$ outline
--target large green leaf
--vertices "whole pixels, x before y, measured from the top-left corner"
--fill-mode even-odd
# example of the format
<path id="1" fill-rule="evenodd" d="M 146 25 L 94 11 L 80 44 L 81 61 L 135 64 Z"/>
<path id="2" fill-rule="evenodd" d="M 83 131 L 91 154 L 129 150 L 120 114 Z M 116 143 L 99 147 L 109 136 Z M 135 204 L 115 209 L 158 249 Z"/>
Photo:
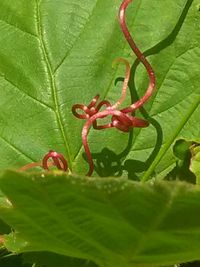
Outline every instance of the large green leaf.
<path id="1" fill-rule="evenodd" d="M 27 174 L 7 171 L 0 177 L 0 187 L 5 197 L 4 203 L 0 204 L 0 217 L 16 230 L 8 236 L 5 244 L 8 249 L 16 252 L 45 251 L 53 252 L 61 255 L 90 260 L 101 266 L 133 266 L 137 265 L 146 266 L 158 266 L 193 260 L 200 259 L 200 248 L 199 244 L 200 236 L 200 187 L 178 182 L 161 182 L 145 184 L 128 180 L 123 178 L 101 178 L 97 179 L 76 177 L 57 173 L 51 174 L 36 174 L 31 176 Z"/>
<path id="2" fill-rule="evenodd" d="M 72 105 L 76 103 L 89 103 L 96 94 L 100 92 L 101 97 L 115 102 L 120 93 L 122 83 L 118 82 L 115 89 L 114 79 L 124 76 L 124 70 L 120 66 L 116 71 L 111 68 L 112 60 L 119 56 L 125 56 L 133 63 L 135 59 L 131 54 L 131 50 L 126 43 L 118 25 L 117 16 L 120 0 L 78 0 L 42 0 L 29 1 L 25 0 L 0 0 L 0 144 L 1 168 L 14 167 L 19 167 L 31 161 L 38 161 L 50 148 L 64 153 L 73 172 L 86 173 L 88 166 L 83 157 L 83 149 L 81 141 L 81 132 L 82 122 L 73 117 L 71 110 Z M 199 46 L 200 38 L 199 28 L 200 14 L 198 7 L 198 0 L 179 0 L 159 1 L 135 0 L 128 9 L 128 23 L 138 44 L 143 51 L 147 50 L 146 54 L 154 67 L 157 75 L 157 89 L 153 100 L 145 106 L 146 110 L 151 117 L 152 124 L 148 129 L 136 130 L 128 135 L 115 130 L 97 131 L 91 129 L 89 139 L 90 146 L 96 160 L 96 172 L 102 176 L 128 174 L 129 178 L 138 179 L 144 171 L 148 170 L 143 179 L 148 179 L 154 171 L 162 176 L 172 168 L 175 162 L 171 147 L 176 138 L 182 138 L 199 141 L 199 99 L 200 81 L 199 68 L 200 50 Z M 147 84 L 146 74 L 140 66 L 136 70 L 135 81 L 138 94 L 143 95 Z M 130 85 L 132 98 L 136 93 L 134 86 L 135 65 L 133 65 L 132 78 Z M 131 102 L 127 97 L 126 105 Z"/>

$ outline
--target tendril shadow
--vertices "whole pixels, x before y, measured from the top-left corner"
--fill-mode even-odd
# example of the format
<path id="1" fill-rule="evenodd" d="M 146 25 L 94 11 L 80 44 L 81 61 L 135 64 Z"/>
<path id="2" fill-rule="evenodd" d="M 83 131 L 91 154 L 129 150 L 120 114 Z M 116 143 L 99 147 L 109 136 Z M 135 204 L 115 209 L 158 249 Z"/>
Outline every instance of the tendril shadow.
<path id="1" fill-rule="evenodd" d="M 138 173 L 141 173 L 147 170 L 151 164 L 154 160 L 162 145 L 163 139 L 163 133 L 161 125 L 155 119 L 151 117 L 144 107 L 140 107 L 140 111 L 144 118 L 148 120 L 155 129 L 155 138 L 156 142 L 154 148 L 147 159 L 144 161 L 135 160 L 129 159 L 125 160 L 123 168 L 124 171 L 125 169 L 128 173 L 128 178 L 134 180 L 139 180 Z M 131 71 L 131 77 L 129 82 L 129 86 L 131 97 L 132 102 L 137 101 L 139 98 L 136 88 L 135 83 L 135 73 L 139 62 L 137 59 L 132 66 Z"/>
<path id="2" fill-rule="evenodd" d="M 193 0 L 188 0 L 174 28 L 170 34 L 164 39 L 158 43 L 154 46 L 144 52 L 145 57 L 155 54 L 156 54 L 163 50 L 167 47 L 171 45 L 173 43 L 177 36 L 182 26 L 190 8 L 193 2 Z"/>
<path id="3" fill-rule="evenodd" d="M 111 176 L 118 177 L 122 175 L 124 168 L 122 165 L 122 163 L 125 158 L 128 154 L 131 148 L 133 139 L 133 130 L 131 130 L 129 134 L 127 145 L 123 151 L 119 154 L 117 154 L 113 151 L 105 147 L 100 153 L 92 153 L 92 156 L 95 162 L 95 166 L 94 168 L 97 174 L 101 177 L 106 177 Z M 84 153 L 84 158 L 86 161 L 86 157 Z"/>

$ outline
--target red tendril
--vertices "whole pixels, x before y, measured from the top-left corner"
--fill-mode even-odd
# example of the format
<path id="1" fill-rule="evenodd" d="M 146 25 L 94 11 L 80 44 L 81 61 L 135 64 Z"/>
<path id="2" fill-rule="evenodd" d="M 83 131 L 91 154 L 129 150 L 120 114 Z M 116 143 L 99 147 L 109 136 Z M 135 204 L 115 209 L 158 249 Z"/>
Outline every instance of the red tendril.
<path id="1" fill-rule="evenodd" d="M 97 106 L 97 100 L 98 102 L 100 96 L 98 95 L 95 96 L 88 106 L 86 106 L 82 104 L 77 104 L 73 105 L 72 109 L 73 115 L 80 119 L 88 119 L 99 112 L 99 111 L 104 105 L 108 109 L 116 110 L 120 104 L 125 100 L 128 84 L 130 77 L 130 70 L 131 70 L 129 62 L 123 58 L 118 58 L 113 61 L 112 65 L 113 67 L 118 63 L 124 63 L 126 67 L 125 79 L 124 80 L 121 96 L 117 102 L 112 106 L 109 101 L 105 100 L 102 100 Z M 93 127 L 98 130 L 113 127 L 111 124 L 109 124 L 98 126 L 96 120 L 93 123 Z M 77 112 L 78 108 L 79 109 L 83 111 L 82 115 Z"/>
<path id="2" fill-rule="evenodd" d="M 80 119 L 86 119 L 86 122 L 83 128 L 82 133 L 82 141 L 88 161 L 89 165 L 89 170 L 87 174 L 89 177 L 93 173 L 94 165 L 92 157 L 87 140 L 87 135 L 92 124 L 95 129 L 103 129 L 110 128 L 114 127 L 124 132 L 129 132 L 131 128 L 136 127 L 146 127 L 149 125 L 148 121 L 138 118 L 129 114 L 138 109 L 149 99 L 153 92 L 155 87 L 155 74 L 150 64 L 142 53 L 138 48 L 135 43 L 127 27 L 125 17 L 126 13 L 126 9 L 133 0 L 124 0 L 121 5 L 119 11 L 119 20 L 122 31 L 131 48 L 136 55 L 140 62 L 142 62 L 146 69 L 149 77 L 149 84 L 145 94 L 143 97 L 128 107 L 117 111 L 117 109 L 121 103 L 125 100 L 128 84 L 130 77 L 130 65 L 127 60 L 122 58 L 118 58 L 112 63 L 115 64 L 121 62 L 126 65 L 126 72 L 121 95 L 120 99 L 112 106 L 109 101 L 105 100 L 101 101 L 97 106 L 97 102 L 99 99 L 99 95 L 96 95 L 92 102 L 87 106 L 81 104 L 77 104 L 72 107 L 72 111 L 75 116 Z M 106 117 L 111 115 L 111 122 L 107 124 L 103 125 L 97 125 L 97 119 L 101 119 Z M 106 108 L 104 111 L 99 111 L 105 104 Z M 80 114 L 77 111 L 79 108 L 84 113 Z"/>
<path id="3" fill-rule="evenodd" d="M 63 171 L 67 171 L 68 167 L 68 164 L 66 160 L 62 154 L 56 152 L 51 150 L 45 155 L 42 161 L 43 162 L 36 162 L 30 163 L 26 165 L 21 168 L 20 167 L 20 171 L 25 171 L 32 168 L 36 167 L 40 167 L 44 169 L 45 170 L 49 170 L 49 167 L 54 166 L 58 168 L 58 169 Z M 52 161 L 49 161 L 49 159 L 52 159 Z"/>
<path id="4" fill-rule="evenodd" d="M 67 161 L 65 159 L 63 155 L 54 151 L 49 151 L 49 153 L 47 153 L 44 157 L 42 162 L 42 166 L 45 170 L 49 170 L 48 164 L 48 160 L 51 158 L 53 160 L 54 166 L 55 166 L 60 170 L 67 171 L 68 167 Z"/>
<path id="5" fill-rule="evenodd" d="M 130 33 L 126 24 L 125 14 L 126 16 L 126 10 L 128 6 L 132 1 L 133 0 L 124 0 L 121 5 L 119 11 L 119 19 L 121 28 L 124 35 L 131 48 L 139 60 L 143 64 L 147 71 L 149 78 L 149 84 L 146 92 L 144 96 L 136 102 L 131 105 L 131 106 L 123 110 L 123 112 L 128 113 L 126 112 L 131 112 L 141 107 L 151 96 L 155 88 L 155 84 L 156 82 L 154 70 L 152 68 L 150 64 L 142 53 L 137 46 L 132 37 Z"/>
<path id="6" fill-rule="evenodd" d="M 138 109 L 149 99 L 153 92 L 155 87 L 155 74 L 150 64 L 142 53 L 138 48 L 135 43 L 127 27 L 125 18 L 127 6 L 133 1 L 131 0 L 124 0 L 121 5 L 119 11 L 119 20 L 122 31 L 131 48 L 139 60 L 145 67 L 149 77 L 149 84 L 145 94 L 142 98 L 137 101 L 129 106 L 118 111 L 118 107 L 122 104 L 125 99 L 127 91 L 129 79 L 130 79 L 131 68 L 129 62 L 122 58 L 118 58 L 114 60 L 113 65 L 116 65 L 117 63 L 121 63 L 125 64 L 126 69 L 124 81 L 121 96 L 117 102 L 113 106 L 109 101 L 105 100 L 98 102 L 100 96 L 98 95 L 95 96 L 88 106 L 81 104 L 76 104 L 72 107 L 72 111 L 75 116 L 80 119 L 86 119 L 86 122 L 82 130 L 82 141 L 88 161 L 89 165 L 89 170 L 87 174 L 88 176 L 92 175 L 94 169 L 94 165 L 91 153 L 89 147 L 87 139 L 88 133 L 91 125 L 98 130 L 116 127 L 119 131 L 128 132 L 134 127 L 139 127 L 141 128 L 146 127 L 149 125 L 148 121 L 135 117 L 131 113 L 137 109 Z M 56 166 L 60 170 L 67 171 L 68 165 L 63 155 L 54 151 L 49 151 L 43 158 L 42 162 L 36 162 L 28 164 L 21 168 L 20 170 L 23 171 L 36 167 L 40 167 L 48 171 L 50 166 Z M 101 125 L 97 125 L 97 120 L 111 115 L 111 122 L 107 124 Z M 105 110 L 100 111 L 104 105 L 105 106 Z M 78 110 L 82 111 L 80 114 Z"/>
<path id="7" fill-rule="evenodd" d="M 110 123 L 109 127 L 106 124 L 106 128 L 108 128 L 115 127 L 121 130 L 122 131 L 127 132 L 133 127 L 146 127 L 148 126 L 148 122 L 144 120 L 136 118 L 126 114 L 119 110 L 109 110 L 107 109 L 105 110 L 97 113 L 88 119 L 85 124 L 82 131 L 82 141 L 88 161 L 89 165 L 89 170 L 87 174 L 87 176 L 91 176 L 93 172 L 94 168 L 94 165 L 91 153 L 88 145 L 87 136 L 91 125 L 99 118 L 103 118 L 111 114 L 113 119 L 112 123 Z M 105 130 L 105 126 L 101 126 L 103 130 L 104 128 Z"/>
<path id="8" fill-rule="evenodd" d="M 89 177 L 93 173 L 94 165 L 91 153 L 88 145 L 87 138 L 88 133 L 92 124 L 95 129 L 103 129 L 110 128 L 114 127 L 124 132 L 129 132 L 131 128 L 136 127 L 146 127 L 150 124 L 145 120 L 141 119 L 128 114 L 128 112 L 124 112 L 124 109 L 120 110 L 117 110 L 118 106 L 123 102 L 126 96 L 126 93 L 130 76 L 130 65 L 127 60 L 122 58 L 118 58 L 112 63 L 115 64 L 122 61 L 126 66 L 126 72 L 122 90 L 121 96 L 117 102 L 112 106 L 109 101 L 103 100 L 97 106 L 97 102 L 99 98 L 99 95 L 96 96 L 88 106 L 83 105 L 81 104 L 77 104 L 72 107 L 72 111 L 74 115 L 78 118 L 82 119 L 86 119 L 86 122 L 83 128 L 82 133 L 82 141 L 88 161 L 89 165 L 89 170 L 87 174 Z M 111 115 L 111 122 L 107 124 L 103 125 L 97 125 L 97 119 L 101 119 L 106 117 Z M 79 114 L 76 109 L 81 109 L 86 114 Z M 99 111 L 104 104 L 107 108 L 103 111 Z"/>

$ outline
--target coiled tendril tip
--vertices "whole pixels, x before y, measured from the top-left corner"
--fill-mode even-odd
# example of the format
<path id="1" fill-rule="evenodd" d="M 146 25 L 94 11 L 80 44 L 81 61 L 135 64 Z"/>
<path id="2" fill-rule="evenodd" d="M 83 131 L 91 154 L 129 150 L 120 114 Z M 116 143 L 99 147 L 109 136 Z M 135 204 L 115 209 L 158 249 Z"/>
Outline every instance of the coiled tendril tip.
<path id="1" fill-rule="evenodd" d="M 57 151 L 50 150 L 43 158 L 42 162 L 36 162 L 30 163 L 20 168 L 20 171 L 26 171 L 35 167 L 40 167 L 44 169 L 45 170 L 49 170 L 49 167 L 54 166 L 58 168 L 59 170 L 66 171 L 68 170 L 68 164 L 66 160 L 62 154 L 60 153 L 55 152 Z M 50 158 L 53 161 L 49 161 Z"/>

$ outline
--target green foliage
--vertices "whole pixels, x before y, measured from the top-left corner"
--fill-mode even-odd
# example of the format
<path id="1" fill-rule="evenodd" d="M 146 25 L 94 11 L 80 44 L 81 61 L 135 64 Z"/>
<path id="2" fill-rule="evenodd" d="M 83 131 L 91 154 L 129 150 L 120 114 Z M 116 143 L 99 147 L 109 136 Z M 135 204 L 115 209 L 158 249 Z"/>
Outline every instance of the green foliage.
<path id="1" fill-rule="evenodd" d="M 197 180 L 197 184 L 199 184 L 200 182 L 200 147 L 199 145 L 197 146 L 192 147 L 192 155 L 191 164 L 190 168 L 192 172 L 196 175 Z"/>
<path id="2" fill-rule="evenodd" d="M 200 252 L 198 244 L 200 236 L 200 217 L 199 213 L 200 205 L 200 187 L 178 182 L 171 183 L 167 182 L 144 183 L 133 182 L 124 178 L 89 178 L 74 176 L 68 176 L 58 172 L 51 174 L 46 173 L 42 174 L 38 173 L 31 175 L 7 170 L 0 178 L 0 187 L 5 197 L 5 204 L 0 206 L 0 217 L 15 230 L 5 238 L 5 246 L 10 250 L 18 253 L 36 251 L 47 251 L 69 257 L 84 259 L 94 262 L 99 266 L 133 266 L 140 264 L 147 266 L 157 266 L 177 263 L 181 260 L 186 261 L 198 259 Z"/>
<path id="3" fill-rule="evenodd" d="M 181 140 L 177 140 L 173 148 L 174 155 L 177 157 L 176 165 L 172 171 L 168 174 L 166 178 L 170 180 L 181 180 L 186 181 L 190 183 L 196 183 L 197 178 L 194 174 L 191 169 L 191 155 L 192 157 L 191 148 L 193 147 L 194 143 L 190 141 L 185 141 L 187 140 L 179 139 Z"/>
<path id="4" fill-rule="evenodd" d="M 114 103 L 119 97 L 124 75 L 124 68 L 119 67 L 115 70 L 111 68 L 112 61 L 118 56 L 127 58 L 132 64 L 131 80 L 129 84 L 130 92 L 123 106 L 127 106 L 144 94 L 148 81 L 144 68 L 136 63 L 136 59 L 123 37 L 117 19 L 117 15 L 121 0 L 32 0 L 0 1 L 0 165 L 1 171 L 10 168 L 18 168 L 28 163 L 41 160 L 44 154 L 51 149 L 63 153 L 67 159 L 73 175 L 67 176 L 59 173 L 30 175 L 9 171 L 2 172 L 0 180 L 0 234 L 11 233 L 7 236 L 5 246 L 12 252 L 23 253 L 24 261 L 34 263 L 36 267 L 64 267 L 85 266 L 92 267 L 96 264 L 101 267 L 148 265 L 156 266 L 200 259 L 200 219 L 199 214 L 200 192 L 198 186 L 177 182 L 135 183 L 130 180 L 145 181 L 151 178 L 158 180 L 168 177 L 194 182 L 196 177 L 199 184 L 199 152 L 196 147 L 190 151 L 192 143 L 200 143 L 200 85 L 199 65 L 200 57 L 200 23 L 199 0 L 179 0 L 159 1 L 135 0 L 128 9 L 127 22 L 138 45 L 148 58 L 156 72 L 157 80 L 156 92 L 153 97 L 137 115 L 148 119 L 151 123 L 150 127 L 143 129 L 134 129 L 128 134 L 112 129 L 101 131 L 90 130 L 89 143 L 95 162 L 94 178 L 81 178 L 73 174 L 85 175 L 88 168 L 81 141 L 81 130 L 84 123 L 74 117 L 71 111 L 72 105 L 76 103 L 88 104 L 96 94 Z M 9 256 L 1 259 L 0 266 L 13 266 L 13 258 L 15 267 L 24 267 L 20 256 Z M 96 178 L 99 176 L 122 176 L 117 178 Z"/>

